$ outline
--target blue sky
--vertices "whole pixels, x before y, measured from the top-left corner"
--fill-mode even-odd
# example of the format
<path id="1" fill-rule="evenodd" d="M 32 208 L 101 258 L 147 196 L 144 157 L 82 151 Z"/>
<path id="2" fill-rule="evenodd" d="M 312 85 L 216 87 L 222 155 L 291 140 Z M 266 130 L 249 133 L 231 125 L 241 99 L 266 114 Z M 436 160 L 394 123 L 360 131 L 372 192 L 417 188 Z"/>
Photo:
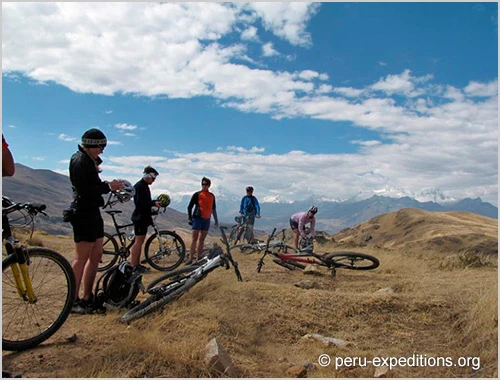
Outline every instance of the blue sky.
<path id="1" fill-rule="evenodd" d="M 175 198 L 197 190 L 202 176 L 212 177 L 213 191 L 243 195 L 245 186 L 252 184 L 260 200 L 300 200 L 312 196 L 343 200 L 359 193 L 408 194 L 418 197 L 436 187 L 451 198 L 478 197 L 498 205 L 498 3 L 137 3 L 2 3 L 2 129 L 18 162 L 34 168 L 44 168 L 67 174 L 68 161 L 85 129 L 95 127 L 102 129 L 110 141 L 103 156 L 102 179 L 123 178 L 136 182 L 144 166 L 153 165 L 160 173 L 152 193 L 167 192 Z"/>

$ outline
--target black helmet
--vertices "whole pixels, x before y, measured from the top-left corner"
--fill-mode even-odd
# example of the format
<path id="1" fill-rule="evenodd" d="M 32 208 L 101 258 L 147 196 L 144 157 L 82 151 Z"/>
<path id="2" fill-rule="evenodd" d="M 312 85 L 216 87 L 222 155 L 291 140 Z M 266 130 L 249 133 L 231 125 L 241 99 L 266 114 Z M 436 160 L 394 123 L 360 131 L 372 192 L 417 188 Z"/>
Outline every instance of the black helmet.
<path id="1" fill-rule="evenodd" d="M 106 147 L 107 143 L 107 139 L 103 132 L 95 128 L 93 128 L 86 131 L 82 136 L 81 141 L 81 145 L 88 148 L 98 148 L 96 147 L 102 148 Z"/>
<path id="2" fill-rule="evenodd" d="M 311 206 L 309 210 L 308 211 L 309 213 L 310 211 L 313 215 L 317 213 L 318 211 L 318 207 L 314 206 Z"/>
<path id="3" fill-rule="evenodd" d="M 247 186 L 249 187 L 246 187 L 246 191 L 249 192 L 253 192 L 254 190 L 255 189 L 251 186 Z"/>

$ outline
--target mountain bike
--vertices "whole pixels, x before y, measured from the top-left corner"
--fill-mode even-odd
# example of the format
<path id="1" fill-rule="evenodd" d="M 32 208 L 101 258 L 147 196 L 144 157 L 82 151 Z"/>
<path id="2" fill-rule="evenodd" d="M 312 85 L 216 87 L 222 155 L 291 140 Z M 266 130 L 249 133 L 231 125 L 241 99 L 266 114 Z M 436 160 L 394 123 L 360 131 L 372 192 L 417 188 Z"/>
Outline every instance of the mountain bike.
<path id="1" fill-rule="evenodd" d="M 153 207 L 152 212 L 153 220 L 152 225 L 154 232 L 146 241 L 144 248 L 144 258 L 141 262 L 146 262 L 154 268 L 160 271 L 168 271 L 176 268 L 183 262 L 186 251 L 184 240 L 174 231 L 160 230 L 155 221 L 157 216 L 162 212 L 161 208 Z M 119 225 L 116 219 L 116 215 L 123 212 L 120 210 L 106 210 L 105 212 L 112 217 L 113 223 L 116 233 L 112 235 L 106 232 L 104 233 L 103 246 L 103 253 L 99 264 L 98 271 L 105 271 L 114 266 L 117 261 L 121 262 L 127 259 L 130 254 L 130 249 L 134 243 L 135 237 L 133 234 L 128 236 L 124 230 L 133 227 L 133 223 Z M 111 207 L 119 201 L 110 197 L 103 208 Z"/>
<path id="2" fill-rule="evenodd" d="M 127 323 L 142 317 L 162 308 L 169 303 L 177 299 L 202 280 L 211 272 L 217 268 L 224 267 L 229 271 L 231 264 L 235 272 L 238 281 L 243 281 L 236 262 L 234 261 L 231 254 L 231 249 L 224 230 L 227 227 L 219 227 L 222 235 L 222 240 L 226 249 L 226 254 L 221 247 L 215 244 L 210 254 L 190 266 L 163 275 L 151 282 L 148 286 L 147 291 L 150 295 L 149 297 L 123 315 L 120 320 Z"/>
<path id="3" fill-rule="evenodd" d="M 258 262 L 257 271 L 260 273 L 264 264 L 264 260 L 267 255 L 273 256 L 273 262 L 290 270 L 299 269 L 305 269 L 306 264 L 311 264 L 326 267 L 331 271 L 332 276 L 335 276 L 338 268 L 353 270 L 371 270 L 379 267 L 380 263 L 376 257 L 366 254 L 355 252 L 346 251 L 320 254 L 314 252 L 307 247 L 306 250 L 297 250 L 292 253 L 285 253 L 270 249 L 269 243 L 272 239 L 275 233 L 276 229 L 274 229 L 268 240 L 267 246 L 264 255 Z"/>
<path id="4" fill-rule="evenodd" d="M 286 253 L 289 252 L 294 252 L 295 248 L 291 246 L 286 244 L 285 239 L 285 233 L 286 229 L 281 230 L 282 236 L 279 240 L 272 242 L 268 243 L 261 241 L 257 240 L 252 243 L 245 243 L 233 246 L 232 249 L 239 249 L 241 253 L 246 254 L 251 254 L 257 252 L 261 252 L 266 250 L 266 248 L 271 248 L 278 252 Z"/>
<path id="5" fill-rule="evenodd" d="M 35 347 L 50 337 L 60 328 L 67 318 L 72 306 L 76 288 L 74 273 L 70 264 L 62 255 L 50 249 L 39 247 L 24 247 L 13 236 L 6 236 L 4 240 L 5 254 L 2 263 L 2 350 L 19 351 Z M 3 216 L 15 211 L 24 210 L 28 213 L 32 213 L 33 204 L 11 202 L 10 206 L 1 209 Z"/>
<path id="6" fill-rule="evenodd" d="M 248 216 L 239 215 L 234 218 L 236 222 L 236 224 L 235 224 L 231 227 L 232 229 L 229 236 L 229 244 L 233 246 L 234 246 L 241 242 L 245 236 L 248 226 Z"/>

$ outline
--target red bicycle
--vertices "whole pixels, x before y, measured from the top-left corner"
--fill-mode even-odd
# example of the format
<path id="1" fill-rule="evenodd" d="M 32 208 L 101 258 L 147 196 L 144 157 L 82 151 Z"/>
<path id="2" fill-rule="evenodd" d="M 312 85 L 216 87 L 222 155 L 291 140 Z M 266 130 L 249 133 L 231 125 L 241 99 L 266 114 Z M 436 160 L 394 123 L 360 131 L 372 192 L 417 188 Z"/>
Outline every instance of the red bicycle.
<path id="1" fill-rule="evenodd" d="M 346 251 L 320 254 L 316 253 L 308 247 L 304 250 L 299 249 L 292 253 L 284 252 L 273 249 L 269 249 L 269 244 L 277 230 L 275 228 L 267 241 L 265 252 L 262 258 L 259 260 L 257 270 L 260 273 L 263 266 L 265 257 L 269 255 L 273 256 L 273 262 L 290 270 L 299 269 L 305 269 L 307 264 L 317 265 L 326 267 L 331 270 L 332 276 L 335 276 L 338 268 L 353 270 L 371 270 L 379 267 L 380 263 L 376 257 L 363 253 Z"/>

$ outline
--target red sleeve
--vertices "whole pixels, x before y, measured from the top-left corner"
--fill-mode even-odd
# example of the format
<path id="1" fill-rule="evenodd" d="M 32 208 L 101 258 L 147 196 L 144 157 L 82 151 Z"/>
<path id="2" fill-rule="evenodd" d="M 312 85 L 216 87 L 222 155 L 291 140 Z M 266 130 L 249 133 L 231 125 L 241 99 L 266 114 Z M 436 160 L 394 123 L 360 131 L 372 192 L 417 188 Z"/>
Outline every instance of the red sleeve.
<path id="1" fill-rule="evenodd" d="M 8 148 L 9 145 L 8 144 L 5 140 L 5 139 L 2 133 L 2 151 Z"/>

